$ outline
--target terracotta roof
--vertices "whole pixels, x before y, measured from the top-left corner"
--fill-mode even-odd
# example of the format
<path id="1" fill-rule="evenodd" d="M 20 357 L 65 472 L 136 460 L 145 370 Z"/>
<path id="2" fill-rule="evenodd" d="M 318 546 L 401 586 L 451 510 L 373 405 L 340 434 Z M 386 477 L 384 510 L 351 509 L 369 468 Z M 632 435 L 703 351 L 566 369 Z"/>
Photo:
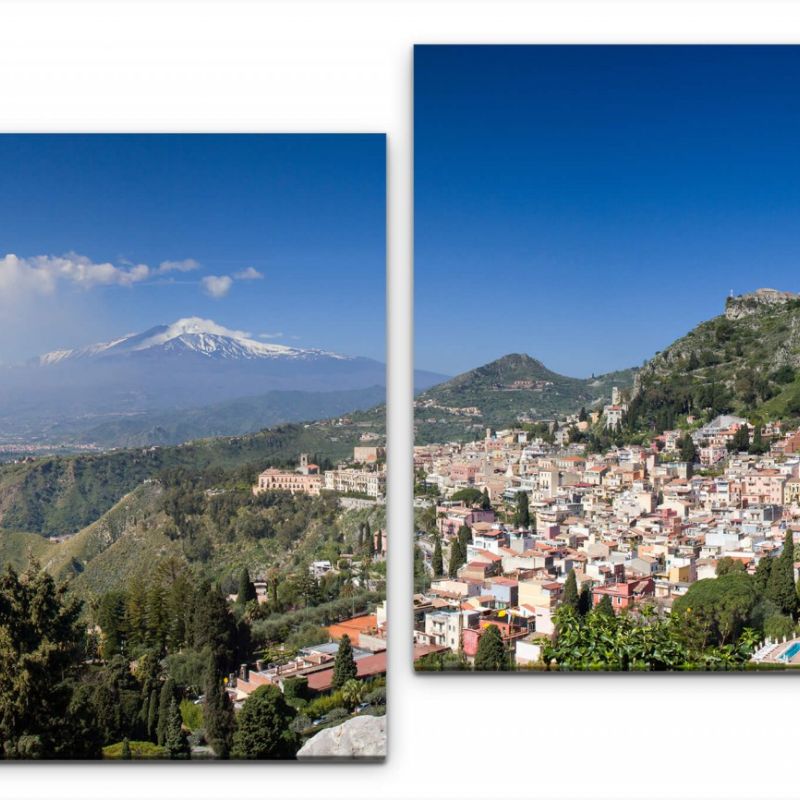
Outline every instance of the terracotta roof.
<path id="1" fill-rule="evenodd" d="M 367 656 L 356 661 L 357 673 L 358 678 L 365 678 L 372 677 L 386 673 L 387 657 L 387 653 L 385 650 L 371 656 Z M 334 670 L 332 666 L 330 669 L 322 670 L 308 676 L 308 684 L 309 688 L 315 691 L 325 691 L 331 688 Z"/>

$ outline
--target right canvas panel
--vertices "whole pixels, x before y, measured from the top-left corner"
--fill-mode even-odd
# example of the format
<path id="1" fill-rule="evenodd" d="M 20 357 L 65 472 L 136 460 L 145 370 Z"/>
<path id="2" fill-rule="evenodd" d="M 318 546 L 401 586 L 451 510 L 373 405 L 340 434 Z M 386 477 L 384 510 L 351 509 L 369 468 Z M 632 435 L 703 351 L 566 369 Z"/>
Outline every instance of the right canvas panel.
<path id="1" fill-rule="evenodd" d="M 796 535 L 800 530 L 800 140 L 800 48 L 790 46 L 418 46 L 415 50 L 415 283 L 417 368 L 448 377 L 415 397 L 414 651 L 417 671 L 740 671 L 783 670 L 800 666 Z"/>

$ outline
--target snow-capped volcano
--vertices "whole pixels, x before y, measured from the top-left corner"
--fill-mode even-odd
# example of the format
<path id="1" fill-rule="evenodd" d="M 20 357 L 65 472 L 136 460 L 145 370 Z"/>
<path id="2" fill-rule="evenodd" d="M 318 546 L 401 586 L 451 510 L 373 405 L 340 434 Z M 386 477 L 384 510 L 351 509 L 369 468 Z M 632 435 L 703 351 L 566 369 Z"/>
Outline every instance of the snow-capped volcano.
<path id="1" fill-rule="evenodd" d="M 225 409 L 225 424 L 239 430 L 257 430 L 261 425 L 281 419 L 300 419 L 304 407 L 323 417 L 342 413 L 342 402 L 351 403 L 353 409 L 375 404 L 376 388 L 386 386 L 386 365 L 370 358 L 346 356 L 320 349 L 300 348 L 259 341 L 245 331 L 230 329 L 208 319 L 190 317 L 81 348 L 54 350 L 20 367 L 0 367 L 0 434 L 24 435 L 28 440 L 67 438 L 102 423 L 107 428 L 104 441 L 113 441 L 117 431 L 122 442 L 133 421 L 146 427 L 153 420 L 152 441 L 161 441 L 157 420 L 175 420 L 173 438 L 183 436 L 184 412 L 240 400 L 247 401 Z M 418 389 L 440 382 L 442 377 L 416 372 Z M 209 436 L 220 430 L 213 409 L 206 414 Z M 286 393 L 305 393 L 304 399 L 286 399 Z M 253 415 L 253 399 L 258 397 L 259 414 Z M 341 400 L 341 393 L 351 393 L 353 399 Z M 187 437 L 197 428 L 185 427 Z M 311 403 L 310 394 L 320 395 Z"/>
<path id="2" fill-rule="evenodd" d="M 47 353 L 36 359 L 36 363 L 43 366 L 58 364 L 68 360 L 101 358 L 160 351 L 164 353 L 193 353 L 216 359 L 269 359 L 282 358 L 301 359 L 328 358 L 340 360 L 350 360 L 346 357 L 326 350 L 294 347 L 257 341 L 246 332 L 227 328 L 213 321 L 196 317 L 187 317 L 166 325 L 157 326 L 139 334 L 130 334 L 111 341 L 71 350 L 58 350 Z"/>

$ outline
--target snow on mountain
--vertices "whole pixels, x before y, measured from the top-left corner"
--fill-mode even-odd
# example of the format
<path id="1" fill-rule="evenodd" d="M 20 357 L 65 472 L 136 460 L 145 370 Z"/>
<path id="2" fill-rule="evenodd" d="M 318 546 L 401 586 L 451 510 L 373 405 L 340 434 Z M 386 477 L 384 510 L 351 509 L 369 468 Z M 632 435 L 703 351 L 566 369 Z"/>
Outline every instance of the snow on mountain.
<path id="1" fill-rule="evenodd" d="M 195 353 L 209 358 L 238 360 L 269 359 L 294 359 L 327 358 L 339 360 L 351 360 L 346 356 L 324 350 L 265 343 L 252 339 L 247 332 L 229 329 L 213 321 L 195 317 L 187 317 L 168 325 L 158 326 L 139 334 L 130 334 L 112 341 L 70 350 L 56 350 L 40 356 L 35 363 L 41 366 L 58 364 L 68 360 L 128 355 L 149 352 L 178 353 L 182 352 Z"/>

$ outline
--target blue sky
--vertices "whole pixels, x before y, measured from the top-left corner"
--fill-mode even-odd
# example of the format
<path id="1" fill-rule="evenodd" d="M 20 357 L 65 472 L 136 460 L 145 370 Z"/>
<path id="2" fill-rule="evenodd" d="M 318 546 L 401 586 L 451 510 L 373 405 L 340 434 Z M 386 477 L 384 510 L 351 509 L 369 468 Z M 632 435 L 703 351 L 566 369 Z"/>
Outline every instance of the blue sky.
<path id="1" fill-rule="evenodd" d="M 385 138 L 381 135 L 158 135 L 152 136 L 0 135 L 0 362 L 13 363 L 47 350 L 89 344 L 189 316 L 207 317 L 226 327 L 251 333 L 253 337 L 296 346 L 312 346 L 385 360 Z"/>
<path id="2" fill-rule="evenodd" d="M 747 292 L 763 286 L 800 292 L 800 47 L 418 46 L 415 50 L 415 317 L 417 367 L 455 374 L 511 352 L 527 352 L 558 372 L 579 377 L 638 364 L 703 320 L 722 312 L 726 294 Z"/>

